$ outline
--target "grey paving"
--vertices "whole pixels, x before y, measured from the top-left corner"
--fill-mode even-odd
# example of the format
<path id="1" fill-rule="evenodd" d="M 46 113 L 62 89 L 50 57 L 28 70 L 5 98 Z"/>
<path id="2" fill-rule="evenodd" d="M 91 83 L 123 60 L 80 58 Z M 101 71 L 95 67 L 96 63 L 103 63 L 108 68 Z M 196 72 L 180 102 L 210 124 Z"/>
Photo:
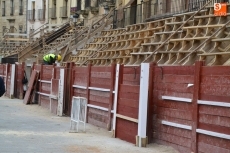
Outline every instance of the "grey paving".
<path id="1" fill-rule="evenodd" d="M 149 152 L 162 153 L 160 152 L 169 153 L 175 153 L 176 151 L 169 147 L 153 144 L 147 146 L 147 148 L 139 148 L 130 143 L 117 139 L 111 137 L 111 133 L 103 129 L 87 124 L 86 127 L 86 133 L 81 131 L 78 133 L 69 133 L 70 123 L 70 117 L 60 117 L 53 115 L 47 110 L 37 105 L 24 105 L 21 100 L 14 99 L 0 98 L 0 153 L 68 153 L 75 152 L 79 153 L 92 152 L 100 153 L 115 152 L 122 152 L 129 153 L 133 152 L 144 153 Z"/>

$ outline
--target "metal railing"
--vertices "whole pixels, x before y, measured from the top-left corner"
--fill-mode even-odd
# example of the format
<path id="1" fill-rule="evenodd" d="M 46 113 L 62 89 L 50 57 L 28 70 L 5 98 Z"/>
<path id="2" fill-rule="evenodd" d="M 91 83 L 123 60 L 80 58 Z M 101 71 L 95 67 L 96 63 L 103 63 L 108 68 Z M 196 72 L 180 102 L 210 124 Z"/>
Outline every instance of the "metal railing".
<path id="1" fill-rule="evenodd" d="M 2 16 L 5 16 L 6 9 L 4 8 L 2 8 Z"/>
<path id="2" fill-rule="evenodd" d="M 23 6 L 19 6 L 19 15 L 23 15 Z"/>
<path id="3" fill-rule="evenodd" d="M 10 14 L 11 16 L 14 15 L 14 7 L 10 7 Z"/>
<path id="4" fill-rule="evenodd" d="M 54 8 L 49 8 L 49 14 L 50 16 L 48 17 L 53 18 L 57 18 L 56 11 L 56 7 L 52 7 Z"/>
<path id="5" fill-rule="evenodd" d="M 43 21 L 45 20 L 45 15 L 46 9 L 38 9 L 38 20 Z"/>
<path id="6" fill-rule="evenodd" d="M 67 9 L 68 11 L 67 6 L 63 6 L 65 7 L 60 7 L 60 17 L 67 17 L 68 13 L 67 15 Z"/>
<path id="7" fill-rule="evenodd" d="M 28 19 L 28 20 L 33 21 L 35 21 L 35 9 L 31 10 L 29 10 L 27 11 Z"/>
<path id="8" fill-rule="evenodd" d="M 122 28 L 128 25 L 130 25 L 148 21 L 151 21 L 159 19 L 173 16 L 173 15 L 187 12 L 191 12 L 199 10 L 200 8 L 208 2 L 208 0 L 195 0 L 197 1 L 191 0 L 187 1 L 183 0 L 180 1 L 176 0 L 172 0 L 168 1 L 164 0 L 160 2 L 155 0 L 150 0 L 134 6 L 127 7 L 119 10 L 115 10 L 114 12 L 113 25 L 114 28 Z M 230 2 L 230 0 L 213 0 L 212 5 L 217 2 Z"/>

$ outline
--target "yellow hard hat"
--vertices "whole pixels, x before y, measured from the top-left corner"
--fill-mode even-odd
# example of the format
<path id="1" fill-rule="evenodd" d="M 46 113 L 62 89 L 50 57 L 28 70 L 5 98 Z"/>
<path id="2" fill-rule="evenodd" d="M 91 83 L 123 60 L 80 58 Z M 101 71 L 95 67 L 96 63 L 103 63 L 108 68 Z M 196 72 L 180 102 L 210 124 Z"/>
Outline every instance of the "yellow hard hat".
<path id="1" fill-rule="evenodd" d="M 61 60 L 61 55 L 58 55 L 57 60 L 59 63 Z"/>

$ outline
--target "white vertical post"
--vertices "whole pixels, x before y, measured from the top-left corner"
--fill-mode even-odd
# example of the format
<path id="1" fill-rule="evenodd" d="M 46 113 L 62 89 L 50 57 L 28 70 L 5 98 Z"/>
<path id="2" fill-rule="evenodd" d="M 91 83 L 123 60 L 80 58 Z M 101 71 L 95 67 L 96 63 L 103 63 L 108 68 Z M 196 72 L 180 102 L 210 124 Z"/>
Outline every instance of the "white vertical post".
<path id="1" fill-rule="evenodd" d="M 147 141 L 146 143 L 147 138 L 146 137 L 147 119 L 148 98 L 148 94 L 149 78 L 149 67 L 150 67 L 149 63 L 142 63 L 141 66 L 140 87 L 139 106 L 138 121 L 138 136 L 137 143 L 139 147 L 147 146 L 146 145 Z"/>
<path id="2" fill-rule="evenodd" d="M 11 78 L 10 91 L 10 98 L 13 98 L 14 92 L 14 88 L 15 74 L 15 64 L 12 64 L 11 67 Z"/>
<path id="3" fill-rule="evenodd" d="M 119 78 L 119 74 L 120 64 L 117 64 L 116 67 L 116 74 L 115 87 L 114 100 L 114 104 L 113 113 L 114 111 L 113 120 L 113 135 L 115 138 L 115 134 L 116 122 L 116 117 L 117 107 L 118 93 L 118 88 Z"/>
<path id="4" fill-rule="evenodd" d="M 64 97 L 63 99 L 64 95 L 64 85 L 65 75 L 65 71 L 64 69 L 60 69 L 60 76 L 59 83 L 58 98 L 58 103 L 57 114 L 58 116 L 62 116 L 63 112 L 63 101 Z"/>

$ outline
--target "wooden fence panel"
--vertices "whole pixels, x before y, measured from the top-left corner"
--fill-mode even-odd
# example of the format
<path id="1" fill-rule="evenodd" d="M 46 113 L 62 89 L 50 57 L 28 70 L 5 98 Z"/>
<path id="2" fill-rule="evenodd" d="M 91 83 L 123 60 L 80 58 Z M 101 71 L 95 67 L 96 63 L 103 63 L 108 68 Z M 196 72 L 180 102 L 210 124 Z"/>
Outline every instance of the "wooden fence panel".
<path id="1" fill-rule="evenodd" d="M 119 138 L 121 139 L 135 144 L 136 142 L 136 138 L 138 130 L 138 112 L 139 105 L 140 75 L 140 67 L 124 67 L 122 71 L 121 70 L 122 80 L 120 81 L 118 93 L 117 111 L 116 128 L 115 137 Z M 133 122 L 136 120 L 137 122 Z"/>
<path id="2" fill-rule="evenodd" d="M 152 83 L 153 89 L 152 94 L 153 96 L 151 101 L 154 102 L 150 106 L 153 110 L 152 118 L 152 122 L 153 134 L 154 142 L 156 142 L 169 145 L 181 152 L 191 152 L 192 133 L 191 129 L 193 117 L 192 119 L 192 107 L 191 102 L 192 102 L 194 86 L 193 87 L 194 81 L 194 66 L 183 66 L 185 67 L 177 66 L 168 66 L 162 67 L 154 66 L 152 73 L 153 79 Z M 182 101 L 184 100 L 190 100 L 190 102 Z"/>
<path id="3" fill-rule="evenodd" d="M 22 80 L 24 77 L 24 63 L 20 64 L 16 64 L 16 68 L 15 79 L 15 86 L 14 97 L 19 99 L 23 99 L 23 87 Z"/>

